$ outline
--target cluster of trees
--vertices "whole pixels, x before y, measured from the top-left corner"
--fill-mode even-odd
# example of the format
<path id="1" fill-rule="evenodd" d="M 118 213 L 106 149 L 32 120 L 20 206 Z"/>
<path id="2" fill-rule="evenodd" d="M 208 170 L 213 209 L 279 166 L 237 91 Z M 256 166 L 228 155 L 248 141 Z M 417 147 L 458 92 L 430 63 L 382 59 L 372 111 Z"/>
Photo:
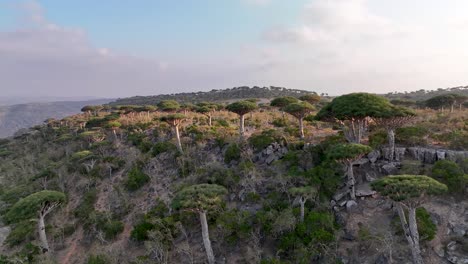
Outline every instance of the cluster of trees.
<path id="1" fill-rule="evenodd" d="M 286 96 L 298 97 L 304 95 L 310 94 L 311 92 L 303 90 L 289 89 L 282 87 L 277 87 L 273 86 L 267 87 L 260 87 L 256 86 L 252 87 L 243 86 L 241 87 L 237 87 L 220 90 L 214 90 L 207 92 L 203 92 L 183 93 L 163 95 L 151 96 L 138 96 L 127 98 L 119 99 L 112 103 L 112 105 L 155 105 L 164 100 L 173 100 L 181 102 L 191 102 L 193 103 L 234 100 L 232 99 L 243 100 L 250 98 L 272 98 Z"/>
<path id="2" fill-rule="evenodd" d="M 337 97 L 319 110 L 313 119 L 339 124 L 346 140 L 335 142 L 322 153 L 329 167 L 318 166 L 311 172 L 304 170 L 291 170 L 293 175 L 310 173 L 316 179 L 330 177 L 334 170 L 330 168 L 337 162 L 343 164 L 346 169 L 346 182 L 351 200 L 356 200 L 355 190 L 354 163 L 372 150 L 363 140 L 370 123 L 386 129 L 390 151 L 390 161 L 394 160 L 395 146 L 395 130 L 414 120 L 415 113 L 401 104 L 395 105 L 382 97 L 365 93 L 355 93 Z M 417 175 L 402 175 L 385 177 L 372 183 L 372 187 L 379 193 L 395 202 L 405 235 L 411 249 L 415 263 L 422 263 L 416 219 L 416 209 L 424 203 L 429 196 L 442 194 L 447 191 L 447 184 L 449 189 L 455 189 L 465 183 L 466 176 L 451 164 L 436 165 L 432 177 Z M 110 129 L 117 140 L 117 132 L 123 125 L 118 121 L 121 114 L 130 116 L 138 114 L 144 117 L 157 110 L 163 114 L 159 120 L 167 123 L 174 130 L 177 150 L 183 154 L 179 128 L 187 116 L 187 110 L 202 114 L 208 119 L 208 126 L 212 127 L 212 119 L 215 113 L 223 109 L 237 114 L 239 118 L 239 134 L 245 140 L 245 116 L 257 110 L 259 106 L 256 99 L 236 101 L 226 106 L 209 102 L 191 104 L 187 103 L 183 104 L 174 100 L 161 100 L 157 105 L 139 106 L 126 105 L 116 106 L 87 106 L 82 109 L 88 119 L 80 120 L 80 128 L 100 126 Z M 172 208 L 179 211 L 186 211 L 198 214 L 201 228 L 203 241 L 208 263 L 215 263 L 215 257 L 211 243 L 209 232 L 210 215 L 223 207 L 225 197 L 228 193 L 227 187 L 216 184 L 211 174 L 208 183 L 197 184 L 180 189 L 172 200 Z M 37 228 L 43 253 L 49 251 L 45 225 L 46 217 L 56 208 L 67 201 L 65 194 L 60 192 L 45 190 L 28 195 L 13 205 L 5 216 L 5 220 L 9 223 L 36 218 L 38 223 Z M 304 140 L 304 119 L 312 114 L 321 100 L 319 95 L 311 93 L 299 97 L 283 96 L 272 99 L 270 106 L 290 115 L 298 120 L 300 140 Z M 283 192 L 294 197 L 300 206 L 298 222 L 301 228 L 310 223 L 306 214 L 306 203 L 315 201 L 323 186 L 315 185 L 310 181 L 294 179 L 293 188 L 287 185 Z M 86 161 L 86 172 L 91 174 L 97 162 L 93 158 L 93 151 L 83 150 L 72 155 L 71 160 Z M 79 135 L 89 143 L 89 150 L 105 139 L 100 131 L 91 129 Z M 47 120 L 48 126 L 53 127 L 72 120 Z M 135 172 L 136 177 L 143 177 L 142 184 L 149 181 L 150 177 L 139 170 Z M 103 118 L 98 118 L 100 111 L 111 112 Z M 113 167 L 109 157 L 105 157 L 111 171 Z M 143 139 L 134 137 L 135 142 Z M 163 149 L 168 146 L 157 145 Z M 298 161 L 304 157 L 295 157 Z M 458 176 L 454 179 L 455 171 Z"/>

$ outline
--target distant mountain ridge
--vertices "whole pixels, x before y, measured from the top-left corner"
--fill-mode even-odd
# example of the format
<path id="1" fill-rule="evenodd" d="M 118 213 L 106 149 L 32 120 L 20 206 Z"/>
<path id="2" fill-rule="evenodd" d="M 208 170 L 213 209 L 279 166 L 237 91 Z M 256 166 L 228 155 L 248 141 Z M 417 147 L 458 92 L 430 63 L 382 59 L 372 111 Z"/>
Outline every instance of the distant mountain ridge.
<path id="1" fill-rule="evenodd" d="M 394 99 L 400 99 L 418 101 L 423 101 L 436 96 L 447 94 L 456 94 L 468 96 L 468 86 L 460 86 L 442 89 L 444 88 L 440 88 L 436 90 L 427 90 L 421 89 L 416 91 L 408 92 L 396 92 L 384 94 L 383 96 L 391 100 Z"/>
<path id="2" fill-rule="evenodd" d="M 47 118 L 63 118 L 80 112 L 81 108 L 86 105 L 95 105 L 104 104 L 109 102 L 113 99 L 97 99 L 99 100 L 81 101 L 64 101 L 56 102 L 34 103 L 19 104 L 6 106 L 0 106 L 0 138 L 12 136 L 18 129 L 27 128 L 43 123 Z"/>
<path id="3" fill-rule="evenodd" d="M 219 90 L 215 89 L 208 92 L 195 92 L 187 93 L 169 94 L 149 96 L 137 96 L 126 98 L 117 99 L 115 102 L 111 102 L 110 105 L 153 105 L 163 100 L 175 100 L 181 102 L 189 102 L 194 103 L 206 101 L 226 101 L 236 99 L 261 98 L 268 98 L 268 99 L 281 96 L 290 96 L 297 97 L 314 92 L 310 91 L 294 89 L 289 89 L 282 87 L 277 87 L 273 86 L 267 87 L 261 87 L 255 86 L 251 88 L 246 86 L 237 87 Z"/>

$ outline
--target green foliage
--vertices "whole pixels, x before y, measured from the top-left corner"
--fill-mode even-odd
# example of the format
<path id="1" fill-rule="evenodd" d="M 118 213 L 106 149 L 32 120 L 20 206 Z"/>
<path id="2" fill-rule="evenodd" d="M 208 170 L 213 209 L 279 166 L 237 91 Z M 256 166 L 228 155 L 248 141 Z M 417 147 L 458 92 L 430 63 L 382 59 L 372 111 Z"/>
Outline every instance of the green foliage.
<path id="1" fill-rule="evenodd" d="M 386 132 L 382 130 L 379 130 L 369 135 L 369 146 L 370 146 L 375 149 L 386 144 L 388 140 L 387 138 L 387 134 Z"/>
<path id="2" fill-rule="evenodd" d="M 106 239 L 112 240 L 113 239 L 124 230 L 124 225 L 121 221 L 113 220 L 109 220 L 98 227 L 104 232 L 104 234 Z"/>
<path id="3" fill-rule="evenodd" d="M 243 101 L 238 101 L 230 104 L 226 106 L 226 109 L 231 112 L 235 113 L 239 115 L 244 115 L 248 113 L 257 109 L 258 107 L 256 103 L 249 101 L 245 101 L 247 100 Z"/>
<path id="4" fill-rule="evenodd" d="M 307 102 L 313 105 L 319 102 L 320 102 L 321 98 L 318 94 L 314 93 L 305 95 L 299 97 L 300 100 Z"/>
<path id="5" fill-rule="evenodd" d="M 137 241 L 144 241 L 148 239 L 148 232 L 154 229 L 155 227 L 156 226 L 152 223 L 146 220 L 143 220 L 134 226 L 131 232 L 131 238 L 136 240 Z"/>
<path id="6" fill-rule="evenodd" d="M 404 175 L 426 175 L 426 169 L 424 165 L 421 161 L 415 160 L 403 160 L 401 163 L 401 167 L 399 171 L 399 174 Z"/>
<path id="7" fill-rule="evenodd" d="M 319 120 L 332 120 L 336 119 L 341 120 L 348 120 L 352 118 L 360 118 L 381 116 L 382 113 L 386 112 L 391 105 L 385 98 L 373 94 L 363 93 L 352 93 L 337 97 L 330 103 L 325 106 L 317 113 L 316 118 Z"/>
<path id="8" fill-rule="evenodd" d="M 303 118 L 307 115 L 311 113 L 315 108 L 314 106 L 307 102 L 299 102 L 295 103 L 292 103 L 288 105 L 284 108 L 284 111 L 290 114 L 299 119 L 299 118 Z"/>
<path id="9" fill-rule="evenodd" d="M 141 152 L 146 153 L 151 150 L 152 144 L 148 139 L 144 133 L 138 132 L 130 132 L 127 137 L 128 141 L 129 141 L 141 151 Z"/>
<path id="10" fill-rule="evenodd" d="M 335 193 L 342 182 L 342 173 L 341 166 L 335 163 L 331 162 L 324 162 L 319 165 L 314 167 L 310 170 L 306 172 L 305 176 L 309 180 L 311 185 L 315 186 L 318 191 L 318 196 L 328 201 Z"/>
<path id="11" fill-rule="evenodd" d="M 125 184 L 124 182 L 126 188 L 130 191 L 135 191 L 139 189 L 143 186 L 148 182 L 150 181 L 150 177 L 141 170 L 138 166 L 134 166 L 128 173 L 127 180 L 126 178 Z"/>
<path id="12" fill-rule="evenodd" d="M 223 196 L 227 194 L 227 189 L 219 185 L 213 184 L 198 184 L 187 187 L 178 192 L 172 203 L 172 207 L 176 209 L 192 209 L 201 210 L 205 211 L 213 209 L 222 205 L 223 200 Z"/>
<path id="13" fill-rule="evenodd" d="M 111 264 L 111 262 L 107 256 L 103 255 L 90 255 L 88 258 L 86 263 L 89 264 Z"/>
<path id="14" fill-rule="evenodd" d="M 410 127 L 405 127 L 399 128 L 396 130 L 396 134 L 395 141 L 400 144 L 405 145 L 415 146 L 418 145 L 426 145 L 427 143 L 427 137 L 429 134 L 429 130 L 423 127 L 419 126 L 412 126 Z"/>
<path id="15" fill-rule="evenodd" d="M 441 160 L 436 162 L 432 168 L 431 177 L 447 185 L 448 189 L 451 193 L 463 193 L 468 183 L 466 180 L 463 170 L 454 162 L 447 160 Z"/>
<path id="16" fill-rule="evenodd" d="M 293 230 L 282 235 L 279 239 L 278 248 L 283 255 L 292 259 L 296 263 L 300 262 L 303 263 L 310 263 L 313 258 L 318 256 L 323 248 L 320 246 L 328 245 L 334 241 L 335 239 L 334 233 L 336 229 L 333 214 L 326 212 L 320 212 L 314 211 L 307 214 L 303 223 L 298 223 Z M 297 254 L 297 248 L 306 248 L 306 254 Z"/>
<path id="17" fill-rule="evenodd" d="M 174 114 L 170 114 L 161 118 L 161 121 L 167 122 L 168 123 L 172 125 L 173 125 L 178 122 L 186 118 L 187 117 L 183 114 L 178 113 Z"/>
<path id="18" fill-rule="evenodd" d="M 395 175 L 393 176 L 388 176 L 377 180 L 371 183 L 372 188 L 384 196 L 398 202 L 402 201 L 402 202 L 414 199 L 418 199 L 424 196 L 440 195 L 447 192 L 447 186 L 427 176 L 413 175 Z"/>
<path id="19" fill-rule="evenodd" d="M 34 188 L 32 185 L 28 184 L 29 185 L 20 185 L 10 188 L 9 188 L 3 192 L 0 199 L 8 205 L 12 205 L 14 204 L 22 198 L 23 198 L 29 195 L 34 192 Z"/>
<path id="20" fill-rule="evenodd" d="M 327 157 L 331 160 L 335 160 L 339 161 L 346 160 L 355 160 L 368 153 L 372 150 L 371 147 L 365 145 L 352 143 L 347 143 L 343 144 L 339 144 L 334 146 L 330 148 L 327 154 Z"/>
<path id="21" fill-rule="evenodd" d="M 218 119 L 217 121 L 216 119 L 217 126 L 225 127 L 229 127 L 230 126 L 229 122 L 224 119 Z"/>
<path id="22" fill-rule="evenodd" d="M 177 149 L 177 147 L 172 143 L 168 141 L 164 141 L 162 142 L 158 142 L 153 145 L 152 150 L 152 156 L 154 157 L 162 153 L 169 152 L 175 152 Z"/>
<path id="23" fill-rule="evenodd" d="M 197 170 L 197 183 L 202 183 L 217 184 L 225 187 L 229 189 L 236 186 L 240 179 L 239 174 L 235 172 L 235 169 L 226 168 L 226 167 L 220 164 L 209 165 L 204 167 Z"/>
<path id="24" fill-rule="evenodd" d="M 252 215 L 248 212 L 244 211 L 240 211 L 236 209 L 231 210 L 222 212 L 217 218 L 216 223 L 219 231 L 227 242 L 232 244 L 242 239 L 248 238 L 253 227 L 252 222 Z"/>
<path id="25" fill-rule="evenodd" d="M 62 203 L 66 201 L 65 194 L 60 192 L 44 190 L 44 191 L 37 192 L 19 200 L 7 213 L 3 218 L 9 223 L 17 221 L 24 220 L 32 218 L 36 216 L 38 211 L 44 204 L 51 203 Z"/>
<path id="26" fill-rule="evenodd" d="M 93 152 L 92 152 L 88 150 L 82 150 L 84 151 L 79 151 L 74 153 L 71 157 L 74 160 L 83 160 L 89 158 L 90 158 L 94 155 Z"/>
<path id="27" fill-rule="evenodd" d="M 177 101 L 173 100 L 164 100 L 160 102 L 157 105 L 159 109 L 166 112 L 170 112 L 178 110 L 180 107 L 180 105 Z"/>
<path id="28" fill-rule="evenodd" d="M 280 135 L 277 131 L 273 130 L 265 130 L 258 134 L 252 135 L 248 140 L 250 144 L 254 149 L 256 151 L 261 151 L 274 142 L 276 142 L 280 139 Z"/>
<path id="29" fill-rule="evenodd" d="M 429 99 L 424 102 L 425 106 L 431 108 L 435 109 L 439 109 L 443 107 L 449 107 L 456 103 L 460 103 L 467 100 L 466 99 L 467 97 L 463 95 L 453 94 L 443 94 L 445 95 L 441 95 L 435 96 Z"/>
<path id="30" fill-rule="evenodd" d="M 224 155 L 224 159 L 225 163 L 229 164 L 232 161 L 239 161 L 241 157 L 241 150 L 238 144 L 232 143 L 227 148 Z"/>
<path id="31" fill-rule="evenodd" d="M 432 220 L 430 215 L 424 207 L 420 207 L 416 209 L 416 216 L 418 231 L 420 236 L 420 240 L 423 241 L 430 241 L 434 239 L 437 232 L 437 226 Z"/>
<path id="32" fill-rule="evenodd" d="M 84 194 L 82 200 L 76 209 L 75 208 L 74 214 L 76 217 L 82 220 L 86 220 L 86 219 L 94 210 L 94 205 L 97 199 L 97 191 L 95 188 L 91 188 Z"/>
<path id="33" fill-rule="evenodd" d="M 438 135 L 434 135 L 433 137 L 441 141 L 449 143 L 447 144 L 450 149 L 457 150 L 468 150 L 468 131 L 464 130 L 452 130 L 452 131 Z"/>
<path id="34" fill-rule="evenodd" d="M 270 103 L 271 106 L 280 108 L 281 109 L 282 109 L 290 104 L 295 103 L 297 103 L 299 100 L 297 98 L 289 96 L 284 96 L 286 97 L 278 97 L 273 99 Z"/>
<path id="35" fill-rule="evenodd" d="M 282 118 L 277 118 L 272 121 L 272 125 L 276 127 L 287 127 L 288 123 L 287 125 L 287 120 Z"/>
<path id="36" fill-rule="evenodd" d="M 32 221 L 30 220 L 25 220 L 15 224 L 11 231 L 8 235 L 5 241 L 7 245 L 11 247 L 14 246 L 18 245 L 26 241 L 32 240 L 34 237 L 34 233 L 36 229 L 36 227 Z"/>

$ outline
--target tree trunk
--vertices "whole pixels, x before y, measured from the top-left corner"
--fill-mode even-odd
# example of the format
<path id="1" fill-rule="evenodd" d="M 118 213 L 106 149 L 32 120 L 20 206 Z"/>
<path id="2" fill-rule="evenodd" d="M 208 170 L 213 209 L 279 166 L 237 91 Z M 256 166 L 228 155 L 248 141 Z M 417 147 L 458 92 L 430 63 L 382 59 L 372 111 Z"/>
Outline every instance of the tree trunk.
<path id="1" fill-rule="evenodd" d="M 353 169 L 353 163 L 351 162 L 349 162 L 347 168 L 347 183 L 349 190 L 351 199 L 354 200 L 356 200 L 355 191 L 355 181 Z"/>
<path id="2" fill-rule="evenodd" d="M 409 226 L 408 224 L 404 210 L 401 204 L 398 202 L 397 208 L 399 216 L 405 236 L 409 244 L 411 251 L 414 264 L 423 264 L 423 262 L 419 245 L 419 234 L 417 228 L 415 208 L 409 207 Z"/>
<path id="3" fill-rule="evenodd" d="M 395 134 L 394 129 L 388 129 L 387 132 L 387 134 L 389 146 L 390 151 L 389 156 L 389 161 L 393 161 L 395 157 Z"/>
<path id="4" fill-rule="evenodd" d="M 41 242 L 42 252 L 45 253 L 49 252 L 49 247 L 45 230 L 45 225 L 44 220 L 45 216 L 44 215 L 40 213 L 39 216 L 38 225 L 38 229 L 39 237 Z"/>
<path id="5" fill-rule="evenodd" d="M 413 259 L 416 264 L 421 264 L 423 263 L 423 259 L 422 259 L 419 241 L 419 233 L 417 228 L 416 213 L 416 208 L 410 206 L 409 211 L 409 227 L 414 243 L 414 245 L 412 251 Z"/>
<path id="6" fill-rule="evenodd" d="M 202 227 L 202 235 L 203 241 L 209 264 L 213 264 L 215 263 L 215 259 L 213 251 L 211 246 L 211 242 L 209 236 L 209 232 L 206 215 L 206 212 L 202 211 L 199 214 L 200 218 L 200 222 Z"/>
<path id="7" fill-rule="evenodd" d="M 212 116 L 210 115 L 208 115 L 209 126 L 211 127 L 212 125 Z"/>
<path id="8" fill-rule="evenodd" d="M 305 210 L 305 206 L 306 198 L 305 200 L 302 196 L 299 201 L 300 205 L 300 222 L 302 223 L 304 222 Z"/>
<path id="9" fill-rule="evenodd" d="M 244 135 L 244 115 L 240 115 L 240 125 L 239 129 L 240 135 L 242 138 Z"/>
<path id="10" fill-rule="evenodd" d="M 451 104 L 450 114 L 451 113 L 455 112 L 454 111 L 454 104 Z"/>
<path id="11" fill-rule="evenodd" d="M 299 126 L 300 134 L 300 138 L 303 140 L 305 138 L 304 133 L 303 118 L 299 118 L 298 121 L 299 119 Z"/>
<path id="12" fill-rule="evenodd" d="M 180 153 L 184 153 L 183 152 L 181 144 L 179 129 L 179 127 L 177 124 L 175 127 L 174 125 L 176 135 L 177 143 L 177 149 L 178 149 Z"/>

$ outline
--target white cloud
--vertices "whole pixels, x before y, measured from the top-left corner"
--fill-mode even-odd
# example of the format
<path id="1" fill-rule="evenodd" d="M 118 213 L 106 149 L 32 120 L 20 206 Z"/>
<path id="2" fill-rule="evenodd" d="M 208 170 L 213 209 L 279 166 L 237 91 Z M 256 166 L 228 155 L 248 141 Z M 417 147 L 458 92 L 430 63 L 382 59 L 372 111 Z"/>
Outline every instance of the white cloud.
<path id="1" fill-rule="evenodd" d="M 468 64 L 466 60 L 468 53 L 463 46 L 468 45 L 468 36 L 461 33 L 465 20 L 460 20 L 456 23 L 445 17 L 434 17 L 433 24 L 420 22 L 416 18 L 409 23 L 393 19 L 377 13 L 370 8 L 369 1 L 363 0 L 314 0 L 304 7 L 303 12 L 294 27 L 278 26 L 263 33 L 264 45 L 282 50 L 282 64 L 266 78 L 298 88 L 305 88 L 309 87 L 335 94 L 360 90 L 378 92 L 454 86 L 468 84 L 468 76 L 462 72 L 468 72 Z"/>
<path id="2" fill-rule="evenodd" d="M 219 59 L 213 61 L 208 67 L 197 61 L 187 61 L 174 58 L 177 64 L 147 57 L 141 57 L 115 52 L 108 48 L 94 46 L 83 29 L 64 27 L 50 22 L 45 16 L 45 12 L 36 1 L 29 1 L 19 6 L 24 14 L 22 18 L 23 25 L 18 29 L 0 32 L 0 78 L 2 82 L 0 89 L 3 96 L 14 95 L 40 95 L 75 96 L 90 95 L 111 97 L 130 96 L 140 94 L 152 94 L 169 93 L 198 90 L 207 90 L 215 88 L 234 86 L 238 84 L 238 76 L 248 76 L 248 70 L 238 66 L 229 64 Z M 207 57 L 205 64 L 212 59 Z"/>

